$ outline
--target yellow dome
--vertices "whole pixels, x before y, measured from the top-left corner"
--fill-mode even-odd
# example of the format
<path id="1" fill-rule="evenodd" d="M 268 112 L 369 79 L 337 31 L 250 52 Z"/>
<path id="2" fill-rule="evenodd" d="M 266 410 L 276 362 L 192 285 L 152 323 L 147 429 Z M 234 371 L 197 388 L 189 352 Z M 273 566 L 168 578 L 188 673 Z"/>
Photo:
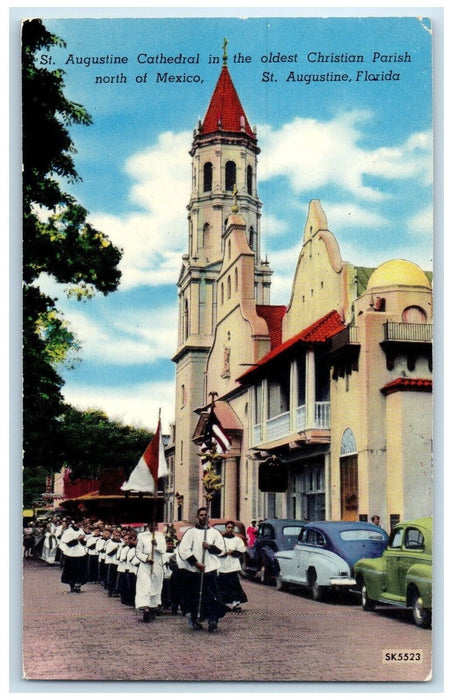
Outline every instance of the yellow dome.
<path id="1" fill-rule="evenodd" d="M 400 259 L 388 261 L 379 266 L 371 275 L 368 282 L 367 289 L 388 286 L 402 285 L 407 286 L 419 286 L 431 288 L 429 280 L 424 271 L 415 263 Z"/>

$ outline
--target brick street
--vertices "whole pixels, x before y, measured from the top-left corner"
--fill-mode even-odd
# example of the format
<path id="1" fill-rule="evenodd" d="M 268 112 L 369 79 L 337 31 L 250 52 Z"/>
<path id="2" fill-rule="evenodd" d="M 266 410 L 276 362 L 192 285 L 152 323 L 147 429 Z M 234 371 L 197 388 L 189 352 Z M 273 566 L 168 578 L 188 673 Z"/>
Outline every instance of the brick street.
<path id="1" fill-rule="evenodd" d="M 23 620 L 23 665 L 25 678 L 29 680 L 154 681 L 332 681 L 422 681 L 430 677 L 432 631 L 419 629 L 410 622 L 407 612 L 392 609 L 371 613 L 362 611 L 358 597 L 354 595 L 340 601 L 315 602 L 302 592 L 279 592 L 273 587 L 242 580 L 249 601 L 240 612 L 227 614 L 221 621 L 217 633 L 191 630 L 185 618 L 164 612 L 153 623 L 145 624 L 140 613 L 112 598 L 97 584 L 86 584 L 79 595 L 70 594 L 66 585 L 61 584 L 59 567 L 50 567 L 40 561 L 24 561 Z M 423 651 L 423 663 L 383 663 L 383 649 Z"/>

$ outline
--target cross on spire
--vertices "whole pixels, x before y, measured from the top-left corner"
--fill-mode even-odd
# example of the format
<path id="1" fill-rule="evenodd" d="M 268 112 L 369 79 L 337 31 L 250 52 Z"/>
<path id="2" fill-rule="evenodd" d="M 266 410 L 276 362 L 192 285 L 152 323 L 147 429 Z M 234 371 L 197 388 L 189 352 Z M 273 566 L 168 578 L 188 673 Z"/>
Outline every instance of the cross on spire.
<path id="1" fill-rule="evenodd" d="M 228 41 L 225 37 L 223 43 L 223 64 L 226 65 L 227 63 L 228 58 L 227 49 Z"/>

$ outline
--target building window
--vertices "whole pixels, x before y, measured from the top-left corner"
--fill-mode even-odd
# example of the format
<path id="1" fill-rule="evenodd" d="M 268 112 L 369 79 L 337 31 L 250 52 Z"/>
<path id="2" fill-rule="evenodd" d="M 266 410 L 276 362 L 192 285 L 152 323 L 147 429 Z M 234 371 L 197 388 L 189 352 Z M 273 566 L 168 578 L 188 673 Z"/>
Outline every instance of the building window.
<path id="1" fill-rule="evenodd" d="M 222 281 L 221 286 L 221 305 L 223 305 L 224 301 L 224 285 Z"/>
<path id="2" fill-rule="evenodd" d="M 202 243 L 203 247 L 204 247 L 208 246 L 210 242 L 209 237 L 210 231 L 210 227 L 208 223 L 205 223 L 203 227 L 202 238 Z"/>
<path id="3" fill-rule="evenodd" d="M 253 177 L 253 173 L 252 168 L 249 164 L 247 167 L 247 191 L 249 195 L 252 195 Z"/>
<path id="4" fill-rule="evenodd" d="M 227 281 L 227 298 L 230 299 L 231 297 L 231 278 L 232 277 L 228 276 Z"/>
<path id="5" fill-rule="evenodd" d="M 239 291 L 238 290 L 238 271 L 236 267 L 234 272 L 235 284 L 235 292 Z"/>
<path id="6" fill-rule="evenodd" d="M 250 226 L 249 231 L 249 247 L 253 250 L 254 250 L 255 244 L 255 234 L 253 226 Z"/>
<path id="7" fill-rule="evenodd" d="M 203 189 L 206 193 L 206 191 L 211 191 L 212 189 L 212 163 L 208 162 L 204 164 L 203 173 L 204 177 L 203 182 Z"/>
<path id="8" fill-rule="evenodd" d="M 427 319 L 427 316 L 425 312 L 421 307 L 417 306 L 409 306 L 403 311 L 402 318 L 403 323 L 426 323 Z"/>
<path id="9" fill-rule="evenodd" d="M 186 397 L 185 386 L 183 383 L 181 386 L 181 407 L 184 407 L 186 402 Z"/>
<path id="10" fill-rule="evenodd" d="M 233 191 L 234 187 L 236 183 L 236 164 L 232 161 L 227 161 L 225 168 L 225 189 L 228 191 Z"/>

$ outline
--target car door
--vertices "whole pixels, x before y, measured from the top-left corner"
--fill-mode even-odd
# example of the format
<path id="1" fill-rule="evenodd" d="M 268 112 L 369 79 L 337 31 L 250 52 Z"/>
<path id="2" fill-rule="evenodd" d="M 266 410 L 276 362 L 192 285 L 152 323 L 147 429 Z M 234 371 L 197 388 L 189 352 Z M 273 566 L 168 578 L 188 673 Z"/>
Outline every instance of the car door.
<path id="1" fill-rule="evenodd" d="M 405 597 L 405 592 L 401 585 L 401 573 L 403 565 L 404 555 L 403 549 L 404 531 L 404 527 L 396 527 L 391 535 L 388 546 L 384 554 L 385 563 L 384 570 L 384 584 L 382 594 L 383 598 L 388 598 L 395 601 L 404 601 Z"/>
<path id="2" fill-rule="evenodd" d="M 306 542 L 306 529 L 304 528 L 301 532 L 293 551 L 293 565 L 291 571 L 291 577 L 293 581 L 302 584 L 306 584 L 306 578 L 304 566 Z"/>
<path id="3" fill-rule="evenodd" d="M 425 542 L 423 533 L 418 527 L 411 525 L 405 529 L 401 556 L 398 565 L 398 586 L 402 596 L 406 597 L 406 583 L 408 570 L 416 562 L 418 557 L 423 560 L 423 556 L 425 548 Z"/>
<path id="4" fill-rule="evenodd" d="M 303 530 L 301 545 L 297 547 L 298 553 L 297 567 L 298 577 L 302 583 L 307 584 L 307 573 L 313 562 L 314 558 L 319 551 L 320 547 L 323 547 L 325 543 L 322 534 L 314 528 L 308 527 Z"/>
<path id="5" fill-rule="evenodd" d="M 259 530 L 257 538 L 255 545 L 255 555 L 256 563 L 259 567 L 262 555 L 261 554 L 263 548 L 268 548 L 275 549 L 274 540 L 275 542 L 275 532 L 273 526 L 269 523 L 264 523 L 259 526 Z"/>

